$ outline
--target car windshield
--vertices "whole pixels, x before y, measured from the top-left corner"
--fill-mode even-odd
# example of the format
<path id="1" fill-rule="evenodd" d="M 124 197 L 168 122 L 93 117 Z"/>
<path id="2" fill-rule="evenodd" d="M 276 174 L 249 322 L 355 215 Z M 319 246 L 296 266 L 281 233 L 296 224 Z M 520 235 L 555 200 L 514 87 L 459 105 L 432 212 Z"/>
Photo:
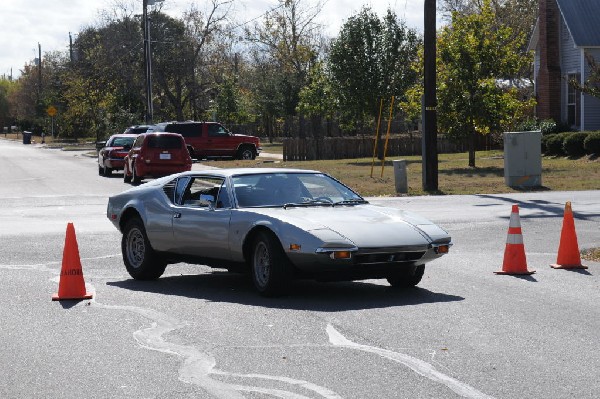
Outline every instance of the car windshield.
<path id="1" fill-rule="evenodd" d="M 277 207 L 308 206 L 332 206 L 340 204 L 352 205 L 366 202 L 362 197 L 341 183 L 327 175 L 320 173 L 263 173 L 259 174 L 233 176 L 232 180 L 238 207 Z"/>
<path id="2" fill-rule="evenodd" d="M 131 147 L 135 138 L 136 137 L 115 137 L 111 144 L 114 147 L 122 147 L 129 146 Z"/>

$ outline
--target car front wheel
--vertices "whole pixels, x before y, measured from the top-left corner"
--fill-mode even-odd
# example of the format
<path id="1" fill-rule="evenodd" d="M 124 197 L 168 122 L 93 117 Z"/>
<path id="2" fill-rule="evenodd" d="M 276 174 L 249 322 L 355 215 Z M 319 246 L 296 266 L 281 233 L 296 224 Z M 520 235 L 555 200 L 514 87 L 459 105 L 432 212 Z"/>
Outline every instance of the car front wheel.
<path id="1" fill-rule="evenodd" d="M 272 233 L 264 232 L 260 232 L 254 240 L 253 251 L 251 261 L 253 283 L 261 295 L 270 297 L 282 295 L 289 287 L 292 277 L 292 267 L 290 262 L 277 239 Z"/>
<path id="2" fill-rule="evenodd" d="M 421 280 L 424 274 L 425 265 L 421 265 L 414 267 L 408 267 L 400 271 L 396 272 L 391 275 L 387 277 L 387 280 L 392 287 L 399 288 L 407 288 L 416 286 Z"/>
<path id="3" fill-rule="evenodd" d="M 141 280 L 151 280 L 159 278 L 164 272 L 166 268 L 166 263 L 152 248 L 145 231 L 143 222 L 137 217 L 127 222 L 123 231 L 121 246 L 123 259 L 128 272 L 134 279 Z"/>
<path id="4" fill-rule="evenodd" d="M 241 160 L 254 160 L 256 156 L 253 148 L 249 146 L 244 146 L 238 150 L 237 158 Z"/>

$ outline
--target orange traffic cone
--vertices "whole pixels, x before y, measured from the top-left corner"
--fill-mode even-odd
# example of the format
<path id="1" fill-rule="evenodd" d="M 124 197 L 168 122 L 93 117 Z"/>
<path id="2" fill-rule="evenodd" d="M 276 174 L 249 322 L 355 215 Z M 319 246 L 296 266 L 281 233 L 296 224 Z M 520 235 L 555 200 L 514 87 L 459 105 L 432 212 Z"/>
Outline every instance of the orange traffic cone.
<path id="1" fill-rule="evenodd" d="M 510 218 L 508 233 L 504 257 L 502 270 L 493 272 L 497 274 L 520 275 L 529 275 L 536 272 L 527 270 L 526 258 L 520 222 L 518 205 L 513 205 Z"/>
<path id="2" fill-rule="evenodd" d="M 82 269 L 76 237 L 73 223 L 68 223 L 67 227 L 60 279 L 58 293 L 52 296 L 52 300 L 68 300 L 91 299 L 92 295 L 86 293 Z"/>
<path id="3" fill-rule="evenodd" d="M 587 266 L 583 266 L 581 263 L 580 253 L 575 229 L 573 213 L 572 214 L 571 202 L 566 202 L 562 227 L 557 259 L 556 264 L 551 264 L 550 267 L 557 269 L 587 269 Z"/>

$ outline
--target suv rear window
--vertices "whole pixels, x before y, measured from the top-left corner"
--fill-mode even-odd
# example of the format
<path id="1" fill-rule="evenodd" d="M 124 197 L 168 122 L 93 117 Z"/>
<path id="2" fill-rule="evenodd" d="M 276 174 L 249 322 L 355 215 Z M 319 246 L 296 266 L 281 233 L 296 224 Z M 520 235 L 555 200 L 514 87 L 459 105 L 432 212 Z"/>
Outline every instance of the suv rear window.
<path id="1" fill-rule="evenodd" d="M 182 147 L 182 141 L 179 137 L 175 136 L 150 136 L 147 143 L 147 147 L 151 148 L 172 149 L 177 149 Z"/>
<path id="2" fill-rule="evenodd" d="M 178 133 L 185 137 L 200 137 L 202 132 L 202 128 L 203 124 L 199 123 L 180 123 L 176 124 L 169 124 L 164 127 L 164 131 L 167 132 Z"/>

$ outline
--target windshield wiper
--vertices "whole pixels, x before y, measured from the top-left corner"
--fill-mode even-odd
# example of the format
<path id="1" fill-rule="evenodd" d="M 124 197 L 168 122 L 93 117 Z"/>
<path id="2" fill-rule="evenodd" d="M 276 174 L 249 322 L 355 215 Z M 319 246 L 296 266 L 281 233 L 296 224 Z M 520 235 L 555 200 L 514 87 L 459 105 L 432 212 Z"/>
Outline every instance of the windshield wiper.
<path id="1" fill-rule="evenodd" d="M 363 199 L 351 199 L 349 200 L 344 200 L 333 203 L 333 206 L 340 205 L 351 205 L 364 204 L 368 204 L 368 201 L 367 201 Z"/>
<path id="2" fill-rule="evenodd" d="M 283 204 L 283 207 L 284 209 L 292 207 L 305 207 L 312 206 L 315 204 L 304 202 L 300 203 L 287 203 Z"/>

